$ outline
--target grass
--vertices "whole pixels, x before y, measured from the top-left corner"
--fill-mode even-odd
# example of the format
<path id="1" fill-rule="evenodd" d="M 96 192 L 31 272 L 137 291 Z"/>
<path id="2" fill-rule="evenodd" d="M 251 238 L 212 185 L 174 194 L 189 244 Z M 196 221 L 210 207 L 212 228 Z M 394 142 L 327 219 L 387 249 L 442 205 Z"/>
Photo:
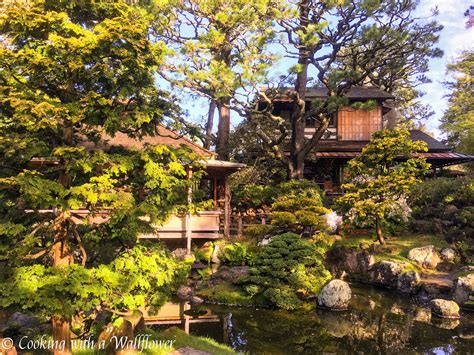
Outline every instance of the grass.
<path id="1" fill-rule="evenodd" d="M 171 353 L 181 348 L 188 347 L 213 354 L 224 355 L 236 354 L 236 352 L 228 346 L 220 343 L 211 338 L 195 336 L 187 334 L 182 330 L 176 327 L 172 327 L 162 331 L 155 331 L 148 328 L 139 334 L 150 335 L 148 339 L 148 343 L 144 343 L 144 338 L 142 338 L 143 351 L 138 351 L 138 354 L 163 355 Z M 103 354 L 105 350 L 91 349 L 81 350 L 72 351 L 76 355 L 90 355 Z M 153 345 L 153 340 L 157 343 Z M 163 346 L 160 346 L 160 341 Z"/>
<path id="2" fill-rule="evenodd" d="M 353 235 L 342 237 L 344 238 L 336 243 L 339 245 L 343 245 L 349 247 L 359 247 L 362 245 L 369 246 L 375 244 L 377 250 L 374 256 L 377 261 L 385 260 L 403 262 L 406 264 L 405 271 L 412 270 L 420 271 L 420 267 L 414 262 L 407 258 L 409 251 L 414 248 L 430 245 L 433 245 L 437 248 L 442 248 L 450 246 L 442 237 L 431 235 L 419 235 L 405 234 L 394 236 L 386 237 L 386 243 L 382 246 L 380 246 L 378 241 L 371 235 L 366 234 L 364 235 Z"/>
<path id="3" fill-rule="evenodd" d="M 250 295 L 237 286 L 233 285 L 227 282 L 215 286 L 198 291 L 197 295 L 209 301 L 214 302 L 222 303 L 230 305 L 242 305 L 246 306 L 255 304 L 255 302 Z"/>
<path id="4" fill-rule="evenodd" d="M 167 354 L 174 351 L 179 348 L 188 347 L 199 350 L 208 352 L 212 354 L 224 355 L 237 353 L 227 345 L 221 344 L 210 338 L 194 336 L 186 334 L 184 331 L 176 327 L 172 327 L 161 332 L 157 332 L 147 329 L 143 334 L 151 334 L 150 340 L 173 340 L 173 344 L 172 349 L 162 349 L 158 348 L 154 349 L 149 349 L 143 352 L 145 354 Z"/>

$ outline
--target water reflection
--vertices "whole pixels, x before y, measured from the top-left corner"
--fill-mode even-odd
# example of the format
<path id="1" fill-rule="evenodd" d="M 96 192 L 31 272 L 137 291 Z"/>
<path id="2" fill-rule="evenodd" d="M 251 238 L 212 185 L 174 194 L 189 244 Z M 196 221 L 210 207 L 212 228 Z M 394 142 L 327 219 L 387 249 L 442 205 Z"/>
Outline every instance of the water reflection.
<path id="1" fill-rule="evenodd" d="M 165 327 L 168 326 L 179 326 L 189 335 L 191 331 L 191 325 L 210 323 L 222 323 L 224 328 L 227 329 L 227 317 L 213 314 L 207 307 L 192 307 L 189 302 L 168 302 L 161 307 L 156 315 L 149 315 L 145 317 L 145 321 L 146 325 L 151 326 Z"/>
<path id="2" fill-rule="evenodd" d="M 446 320 L 432 317 L 429 310 L 414 306 L 410 299 L 399 298 L 388 292 L 365 287 L 361 288 L 353 285 L 353 298 L 350 311 L 342 312 L 334 312 L 317 309 L 289 312 L 278 310 L 227 307 L 214 305 L 207 305 L 199 308 L 203 314 L 189 315 L 190 306 L 184 303 L 169 305 L 160 311 L 162 317 L 161 321 L 175 321 L 191 334 L 211 337 L 220 342 L 227 343 L 238 351 L 247 352 L 287 353 L 300 352 L 308 353 L 323 352 L 349 353 L 356 352 L 424 352 L 435 353 L 472 352 L 474 348 L 474 314 L 463 314 L 461 320 Z M 170 319 L 171 314 L 176 318 L 179 314 L 179 319 Z M 167 325 L 164 323 L 150 323 L 154 324 Z"/>

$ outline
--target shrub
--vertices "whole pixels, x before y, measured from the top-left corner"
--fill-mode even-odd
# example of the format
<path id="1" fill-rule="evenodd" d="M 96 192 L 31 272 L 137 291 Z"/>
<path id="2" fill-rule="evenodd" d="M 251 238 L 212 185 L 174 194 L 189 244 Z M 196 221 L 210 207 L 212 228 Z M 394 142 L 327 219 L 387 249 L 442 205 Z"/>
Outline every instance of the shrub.
<path id="1" fill-rule="evenodd" d="M 268 209 L 270 205 L 274 202 L 275 197 L 277 196 L 277 192 L 275 187 L 268 185 L 246 184 L 248 185 L 241 186 L 232 193 L 234 202 L 235 201 L 234 207 L 238 210 L 242 212 L 255 211 L 260 210 L 264 210 Z"/>
<path id="2" fill-rule="evenodd" d="M 273 238 L 268 245 L 264 246 L 256 256 L 248 277 L 243 280 L 247 292 L 257 295 L 261 294 L 273 305 L 277 307 L 290 310 L 298 307 L 301 302 L 297 294 L 306 296 L 316 294 L 322 285 L 330 278 L 330 274 L 322 264 L 323 254 L 327 249 L 321 240 L 314 241 L 303 239 L 295 233 L 285 233 Z"/>
<path id="3" fill-rule="evenodd" d="M 469 241 L 474 239 L 474 180 L 466 178 L 439 178 L 426 181 L 416 186 L 412 191 L 409 197 L 409 201 L 412 205 L 413 211 L 413 215 L 412 227 L 419 232 L 439 234 L 446 236 L 450 242 L 460 241 L 462 240 Z"/>
<path id="4" fill-rule="evenodd" d="M 202 297 L 208 301 L 226 304 L 229 305 L 265 305 L 259 302 L 258 298 L 254 298 L 255 293 L 249 292 L 235 285 L 226 282 L 215 286 L 198 291 L 197 294 L 198 296 Z"/>
<path id="5" fill-rule="evenodd" d="M 425 206 L 438 205 L 454 204 L 460 207 L 472 205 L 474 204 L 474 179 L 460 178 L 455 179 L 451 178 L 438 178 L 436 179 L 427 180 L 422 183 L 417 185 L 413 188 L 409 198 L 409 201 L 412 206 L 419 209 Z"/>
<path id="6" fill-rule="evenodd" d="M 274 234 L 275 228 L 274 226 L 267 224 L 254 224 L 256 225 L 251 225 L 247 228 L 245 233 L 248 237 L 260 239 L 263 238 L 270 236 Z"/>
<path id="7" fill-rule="evenodd" d="M 309 236 L 318 231 L 329 231 L 325 216 L 333 211 L 324 207 L 322 203 L 321 191 L 318 185 L 311 181 L 306 180 L 285 182 L 271 189 L 271 197 L 267 201 L 273 201 L 270 207 L 270 215 L 271 225 L 253 225 L 247 228 L 246 233 L 247 236 L 259 239 L 278 234 L 288 232 L 292 232 Z"/>
<path id="8" fill-rule="evenodd" d="M 223 247 L 219 254 L 219 258 L 226 264 L 233 266 L 237 266 L 248 265 L 252 263 L 254 256 L 250 246 L 248 244 L 241 242 L 233 242 L 235 243 L 228 244 Z"/>

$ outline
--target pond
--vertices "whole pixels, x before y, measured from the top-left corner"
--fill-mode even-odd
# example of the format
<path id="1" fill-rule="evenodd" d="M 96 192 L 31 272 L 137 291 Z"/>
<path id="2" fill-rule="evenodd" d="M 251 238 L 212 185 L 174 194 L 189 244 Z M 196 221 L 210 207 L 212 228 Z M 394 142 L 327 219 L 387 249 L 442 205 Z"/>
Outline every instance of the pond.
<path id="1" fill-rule="evenodd" d="M 213 305 L 201 305 L 197 311 L 185 310 L 186 317 L 181 326 L 192 335 L 206 336 L 227 344 L 239 352 L 262 353 L 310 353 L 321 352 L 344 353 L 361 352 L 365 353 L 402 351 L 406 353 L 415 352 L 443 354 L 457 352 L 465 353 L 474 351 L 474 313 L 464 312 L 460 320 L 444 320 L 432 317 L 428 309 L 415 306 L 409 297 L 400 297 L 386 290 L 374 288 L 370 286 L 352 284 L 353 295 L 350 311 L 334 312 L 316 309 L 310 303 L 304 310 L 290 311 L 232 307 Z M 173 304 L 182 310 L 190 307 L 186 306 Z M 162 325 L 153 325 L 152 327 L 165 327 Z"/>

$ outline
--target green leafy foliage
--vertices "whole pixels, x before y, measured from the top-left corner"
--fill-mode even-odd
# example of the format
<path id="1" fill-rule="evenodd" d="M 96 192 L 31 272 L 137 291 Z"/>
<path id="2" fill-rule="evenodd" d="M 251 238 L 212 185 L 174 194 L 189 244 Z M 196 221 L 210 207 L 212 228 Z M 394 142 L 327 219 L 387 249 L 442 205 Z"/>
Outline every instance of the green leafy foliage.
<path id="1" fill-rule="evenodd" d="M 271 225 L 252 225 L 247 229 L 246 234 L 259 239 L 263 237 L 291 231 L 299 234 L 304 233 L 309 236 L 318 231 L 327 231 L 327 224 L 324 215 L 332 211 L 323 206 L 321 190 L 316 183 L 308 180 L 292 180 L 280 184 L 276 187 L 259 185 L 248 186 L 248 190 L 244 190 L 242 194 L 247 193 L 246 205 L 251 213 L 257 210 L 264 210 L 269 212 L 269 217 L 271 221 Z M 256 196 L 255 200 L 250 199 L 252 195 Z"/>
<path id="2" fill-rule="evenodd" d="M 70 318 L 83 312 L 95 309 L 107 309 L 121 311 L 126 311 L 149 305 L 160 305 L 166 300 L 165 296 L 174 287 L 184 280 L 189 271 L 189 266 L 172 258 L 159 246 L 150 247 L 138 246 L 122 254 L 110 264 L 103 264 L 96 268 L 88 268 L 78 265 L 70 265 L 62 268 L 50 267 L 39 264 L 15 268 L 0 286 L 2 297 L 0 304 L 3 309 L 15 309 L 18 304 L 22 311 L 35 313 L 46 317 L 54 315 Z"/>
<path id="3" fill-rule="evenodd" d="M 150 40 L 151 15 L 142 7 L 128 5 L 123 2 L 74 2 L 67 6 L 62 2 L 45 0 L 12 6 L 0 14 L 0 68 L 0 131 L 0 260 L 2 265 L 0 277 L 1 305 L 10 311 L 19 310 L 46 316 L 56 315 L 69 322 L 73 316 L 106 308 L 113 312 L 134 310 L 149 303 L 156 304 L 162 302 L 167 292 L 185 274 L 185 267 L 168 256 L 160 247 L 138 244 L 137 234 L 150 231 L 174 213 L 195 210 L 196 206 L 187 203 L 186 192 L 200 178 L 200 157 L 186 149 L 144 145 L 143 149 L 128 149 L 108 146 L 107 139 L 119 133 L 138 139 L 157 133 L 157 125 L 179 122 L 179 111 L 169 93 L 156 87 L 155 78 L 167 52 L 164 42 Z M 196 172 L 191 180 L 186 178 L 186 169 L 190 165 Z"/>
<path id="4" fill-rule="evenodd" d="M 474 235 L 474 183 L 473 179 L 467 178 L 435 178 L 414 186 L 409 196 L 409 202 L 413 209 L 411 227 L 419 232 L 426 233 L 431 233 L 446 237 L 449 242 L 466 242 L 468 246 Z M 468 248 L 472 249 L 472 245 Z"/>
<path id="5" fill-rule="evenodd" d="M 232 242 L 234 243 L 224 245 L 220 251 L 219 258 L 226 264 L 232 266 L 252 265 L 254 258 L 254 254 L 253 249 L 248 243 L 244 242 Z"/>
<path id="6" fill-rule="evenodd" d="M 348 213 L 349 218 L 353 221 L 362 221 L 376 227 L 376 231 L 380 241 L 383 243 L 383 237 L 381 229 L 381 221 L 392 216 L 400 215 L 407 212 L 408 208 L 404 200 L 410 191 L 411 187 L 421 182 L 421 178 L 429 166 L 424 158 L 415 156 L 417 152 L 426 151 L 426 144 L 420 141 L 414 142 L 410 140 L 409 131 L 404 129 L 396 129 L 392 130 L 385 130 L 374 133 L 372 139 L 363 150 L 361 155 L 349 162 L 349 181 L 342 186 L 345 191 L 344 195 L 336 200 L 342 210 Z"/>
<path id="7" fill-rule="evenodd" d="M 448 143 L 453 147 L 466 154 L 474 154 L 474 80 L 472 75 L 474 68 L 474 50 L 469 50 L 462 53 L 456 62 L 448 65 L 448 73 L 453 74 L 453 80 L 446 83 L 446 86 L 450 89 L 448 109 L 444 114 L 440 128 L 447 134 Z M 471 171 L 474 166 L 470 163 Z"/>
<path id="8" fill-rule="evenodd" d="M 263 246 L 261 250 L 256 256 L 254 263 L 250 269 L 250 276 L 244 279 L 245 289 L 253 295 L 261 294 L 274 306 L 285 309 L 294 309 L 301 305 L 300 295 L 306 296 L 316 294 L 329 278 L 330 274 L 323 265 L 323 253 L 326 249 L 326 242 L 306 240 L 293 233 L 286 233 L 275 237 L 267 245 Z"/>
<path id="9" fill-rule="evenodd" d="M 222 303 L 228 305 L 238 305 L 242 306 L 261 305 L 257 300 L 253 298 L 254 295 L 250 293 L 250 294 L 238 286 L 228 283 L 223 283 L 218 285 L 200 290 L 197 291 L 197 295 L 211 302 Z"/>
<path id="10" fill-rule="evenodd" d="M 309 236 L 313 234 L 317 231 L 327 231 L 327 224 L 323 215 L 332 212 L 328 209 L 323 207 L 320 189 L 316 183 L 306 180 L 294 180 L 281 184 L 278 189 L 279 194 L 272 206 L 270 216 L 272 225 L 279 232 L 291 231 L 299 234 L 304 233 Z"/>

